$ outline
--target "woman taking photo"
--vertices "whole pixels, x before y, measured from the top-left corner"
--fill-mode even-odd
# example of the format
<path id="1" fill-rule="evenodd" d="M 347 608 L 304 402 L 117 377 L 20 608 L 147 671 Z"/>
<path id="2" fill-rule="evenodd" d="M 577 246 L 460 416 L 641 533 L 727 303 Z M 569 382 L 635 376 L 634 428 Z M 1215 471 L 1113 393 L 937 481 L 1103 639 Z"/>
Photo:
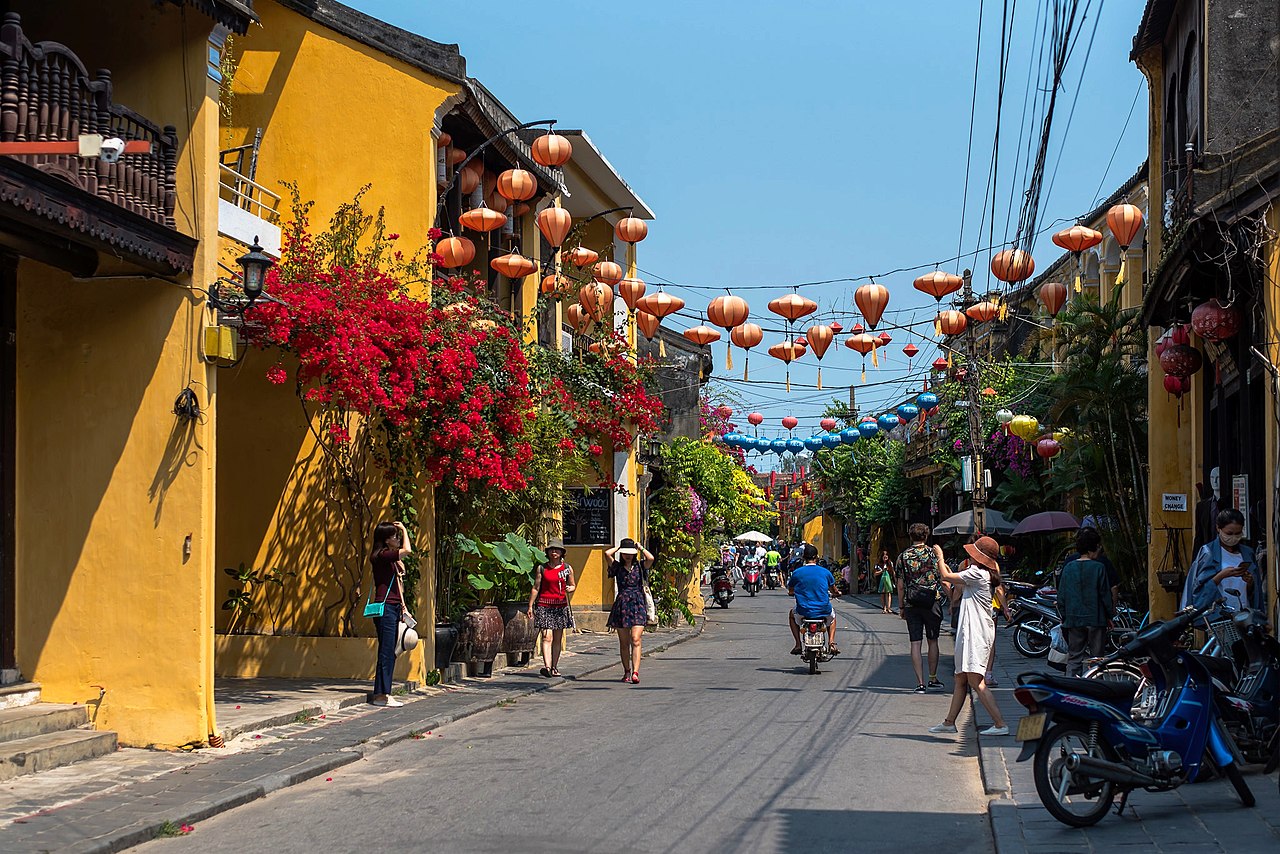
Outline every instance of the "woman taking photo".
<path id="1" fill-rule="evenodd" d="M 396 707 L 404 704 L 391 697 L 397 630 L 404 611 L 402 558 L 412 552 L 409 536 L 402 522 L 380 522 L 374 530 L 371 560 L 374 586 L 369 603 L 382 603 L 381 614 L 373 617 L 378 639 L 377 659 L 373 694 L 371 700 L 372 705 Z"/>
<path id="2" fill-rule="evenodd" d="M 608 574 L 617 583 L 617 595 L 611 608 L 607 626 L 618 631 L 620 657 L 624 673 L 622 682 L 639 684 L 639 666 L 644 628 L 648 621 L 648 608 L 646 597 L 649 571 L 653 564 L 654 556 L 630 538 L 624 538 L 618 546 L 605 551 L 610 563 Z"/>
<path id="3" fill-rule="evenodd" d="M 561 542 L 555 540 L 546 548 L 547 562 L 538 569 L 538 581 L 531 592 L 527 613 L 540 633 L 540 645 L 544 666 L 539 670 L 542 677 L 559 677 L 558 663 L 563 647 L 564 630 L 573 628 L 573 616 L 566 596 L 576 588 L 572 569 L 565 561 L 565 548 Z"/>
<path id="4" fill-rule="evenodd" d="M 883 550 L 880 561 L 875 568 L 875 578 L 878 592 L 880 593 L 883 613 L 888 614 L 894 613 L 892 609 L 892 594 L 895 584 L 892 572 L 893 563 L 888 550 Z"/>
<path id="5" fill-rule="evenodd" d="M 955 683 L 949 711 L 943 723 L 928 729 L 932 733 L 957 733 L 955 722 L 971 687 L 993 720 L 993 725 L 979 733 L 986 736 L 1008 736 L 1008 729 L 984 678 L 995 639 L 995 625 L 992 609 L 993 590 L 999 596 L 1000 577 L 998 560 L 999 546 L 993 538 L 983 536 L 974 543 L 963 546 L 973 564 L 957 573 L 949 570 L 939 546 L 934 546 L 941 579 L 945 582 L 962 588 L 955 642 Z"/>

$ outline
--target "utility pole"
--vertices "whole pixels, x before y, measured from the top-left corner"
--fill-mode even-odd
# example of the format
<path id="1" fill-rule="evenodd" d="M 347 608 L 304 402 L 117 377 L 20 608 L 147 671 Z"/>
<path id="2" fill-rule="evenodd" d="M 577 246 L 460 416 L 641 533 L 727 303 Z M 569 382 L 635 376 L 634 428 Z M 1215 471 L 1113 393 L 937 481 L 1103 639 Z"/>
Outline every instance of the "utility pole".
<path id="1" fill-rule="evenodd" d="M 851 536 L 847 538 L 849 541 L 852 586 L 856 594 L 859 575 L 861 567 L 858 557 L 859 538 L 860 534 L 856 515 L 850 520 L 846 520 L 846 527 L 851 530 Z M 856 424 L 858 414 L 856 400 L 855 386 L 851 384 L 849 388 L 849 399 L 850 423 Z"/>
<path id="2" fill-rule="evenodd" d="M 972 508 L 975 532 L 985 533 L 986 488 L 983 461 L 981 450 L 982 438 L 979 380 L 977 361 L 976 325 L 971 321 L 966 325 L 965 338 L 965 382 L 969 413 L 969 428 L 973 479 Z M 963 275 L 962 311 L 967 311 L 974 302 L 972 288 L 972 270 L 966 269 Z"/>

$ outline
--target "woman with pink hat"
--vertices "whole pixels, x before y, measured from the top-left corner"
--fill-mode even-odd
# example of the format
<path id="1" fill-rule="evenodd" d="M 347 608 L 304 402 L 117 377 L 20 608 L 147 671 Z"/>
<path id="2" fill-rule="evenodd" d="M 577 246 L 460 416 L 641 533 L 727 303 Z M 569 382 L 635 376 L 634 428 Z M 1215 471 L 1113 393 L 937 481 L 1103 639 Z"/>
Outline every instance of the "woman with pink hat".
<path id="1" fill-rule="evenodd" d="M 991 608 L 992 592 L 1000 582 L 998 558 L 1000 546 L 992 537 L 983 536 L 974 543 L 963 546 L 973 563 L 959 572 L 951 572 L 939 552 L 940 576 L 943 581 L 962 588 L 955 642 L 955 683 L 949 711 L 943 723 L 930 728 L 931 733 L 957 733 L 956 721 L 970 688 L 974 691 L 982 705 L 992 717 L 994 724 L 979 733 L 988 736 L 1007 736 L 1009 731 L 984 678 L 995 639 L 995 623 Z"/>

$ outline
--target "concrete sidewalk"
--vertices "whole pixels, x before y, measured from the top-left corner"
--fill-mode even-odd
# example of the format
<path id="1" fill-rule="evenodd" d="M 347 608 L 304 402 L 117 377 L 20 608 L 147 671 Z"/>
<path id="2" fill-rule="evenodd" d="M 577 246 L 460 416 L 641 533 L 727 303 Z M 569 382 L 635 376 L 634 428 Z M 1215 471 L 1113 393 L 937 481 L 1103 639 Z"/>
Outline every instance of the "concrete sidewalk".
<path id="1" fill-rule="evenodd" d="M 1123 850 L 1193 854 L 1204 852 L 1280 851 L 1280 795 L 1275 774 L 1246 773 L 1245 778 L 1258 801 L 1254 809 L 1243 808 L 1230 784 L 1224 780 L 1185 785 L 1171 793 L 1134 792 L 1122 817 L 1110 814 L 1092 828 L 1074 829 L 1060 823 L 1045 810 L 1035 790 L 1031 761 L 1016 763 L 1022 745 L 1011 738 L 978 738 L 983 782 L 988 794 L 1001 796 L 990 805 L 992 831 L 998 854 L 1022 854 L 1026 852 L 1096 852 Z M 1026 711 L 1012 696 L 1018 673 L 1048 670 L 1045 659 L 1025 659 L 1012 647 L 1012 632 L 1002 627 L 998 630 L 996 675 L 1000 683 L 993 691 L 1012 731 Z M 977 710 L 978 726 L 985 726 L 986 712 Z"/>
<path id="2" fill-rule="evenodd" d="M 423 689 L 401 698 L 407 701 L 401 708 L 376 708 L 363 703 L 320 715 L 301 715 L 263 731 L 237 736 L 223 751 L 205 750 L 184 754 L 135 750 L 13 781 L 0 789 L 0 849 L 6 852 L 37 851 L 114 852 L 154 839 L 162 828 L 192 824 L 348 764 L 399 741 L 424 738 L 443 725 L 616 665 L 617 643 L 615 635 L 576 635 L 561 662 L 567 678 L 545 679 L 538 675 L 539 664 L 499 671 L 490 679 L 466 679 L 462 684 Z M 703 621 L 695 626 L 646 635 L 645 655 L 658 652 L 701 634 Z"/>

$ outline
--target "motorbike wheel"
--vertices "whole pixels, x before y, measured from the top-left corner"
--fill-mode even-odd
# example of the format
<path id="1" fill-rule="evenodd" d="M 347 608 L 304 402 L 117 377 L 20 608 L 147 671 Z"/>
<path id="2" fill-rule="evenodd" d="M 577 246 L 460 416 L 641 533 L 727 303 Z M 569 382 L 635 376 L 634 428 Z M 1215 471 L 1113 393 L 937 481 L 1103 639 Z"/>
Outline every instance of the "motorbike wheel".
<path id="1" fill-rule="evenodd" d="M 1234 788 L 1244 807 L 1255 807 L 1255 798 L 1243 777 L 1237 763 L 1233 762 L 1221 769 Z"/>
<path id="2" fill-rule="evenodd" d="M 1013 645 L 1018 652 L 1025 657 L 1032 658 L 1038 658 L 1046 656 L 1050 650 L 1050 643 L 1047 639 L 1038 637 L 1027 630 L 1023 624 L 1019 624 L 1015 630 L 1013 638 Z M 1042 621 L 1036 620 L 1029 623 L 1043 629 L 1047 633 L 1050 629 Z"/>
<path id="3" fill-rule="evenodd" d="M 756 591 L 754 587 L 750 590 L 750 597 L 754 598 L 756 594 Z"/>
<path id="4" fill-rule="evenodd" d="M 816 655 L 809 659 L 809 675 L 815 675 L 819 673 L 818 663 Z"/>
<path id="5" fill-rule="evenodd" d="M 1070 773 L 1066 767 L 1066 755 L 1071 752 L 1088 753 L 1089 736 L 1082 725 L 1065 723 L 1053 726 L 1040 741 L 1035 755 L 1033 772 L 1037 791 L 1043 805 L 1056 820 L 1073 827 L 1086 827 L 1094 825 L 1103 818 L 1111 807 L 1116 794 L 1116 785 L 1109 781 L 1097 780 Z M 1111 759 L 1104 747 L 1100 747 L 1093 753 L 1101 758 Z"/>

